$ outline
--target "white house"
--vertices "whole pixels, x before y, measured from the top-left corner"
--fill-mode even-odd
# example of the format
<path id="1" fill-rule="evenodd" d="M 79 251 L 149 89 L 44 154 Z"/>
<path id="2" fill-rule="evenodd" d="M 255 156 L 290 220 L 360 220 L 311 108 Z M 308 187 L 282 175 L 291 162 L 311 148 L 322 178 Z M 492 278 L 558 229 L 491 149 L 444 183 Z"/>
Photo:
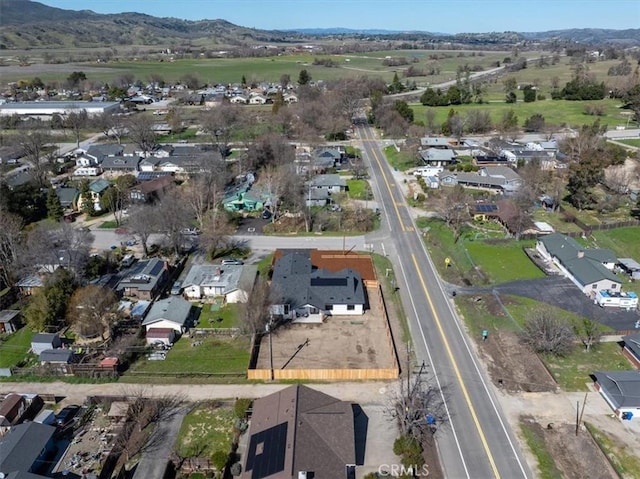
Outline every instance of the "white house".
<path id="1" fill-rule="evenodd" d="M 311 323 L 320 323 L 327 317 L 335 315 L 363 315 L 366 302 L 366 295 L 362 279 L 359 273 L 349 268 L 334 272 L 313 266 L 308 252 L 297 250 L 285 251 L 285 254 L 276 262 L 273 272 L 270 295 L 272 302 L 271 313 L 276 316 L 296 322 Z"/>
<path id="2" fill-rule="evenodd" d="M 236 95 L 232 97 L 231 96 L 230 103 L 237 104 L 247 104 L 249 100 L 248 99 L 248 98 L 242 95 Z"/>
<path id="3" fill-rule="evenodd" d="M 88 166 L 84 167 L 80 167 L 75 170 L 74 171 L 74 175 L 77 176 L 83 176 L 87 177 L 92 176 L 98 176 L 102 174 L 102 170 L 100 167 L 96 166 Z"/>
<path id="4" fill-rule="evenodd" d="M 179 334 L 186 332 L 190 326 L 190 322 L 193 318 L 192 307 L 191 303 L 177 296 L 170 296 L 168 298 L 156 301 L 152 306 L 142 323 L 147 332 L 153 328 L 169 328 L 173 329 Z"/>
<path id="5" fill-rule="evenodd" d="M 560 271 L 588 296 L 594 300 L 598 291 L 620 292 L 622 283 L 612 271 L 616 263 L 616 256 L 612 251 L 604 249 L 586 248 L 578 244 L 574 239 L 558 233 L 554 233 L 540 237 L 537 241 L 536 249 L 544 259 L 554 263 Z"/>
<path id="6" fill-rule="evenodd" d="M 260 95 L 253 95 L 249 100 L 249 104 L 256 105 L 261 105 L 266 104 L 267 100 L 264 96 Z"/>
<path id="7" fill-rule="evenodd" d="M 226 303 L 246 302 L 251 290 L 256 273 L 256 268 L 251 266 L 237 265 L 227 265 L 193 264 L 183 280 L 183 295 L 192 300 L 199 300 L 206 298 L 224 297 Z"/>

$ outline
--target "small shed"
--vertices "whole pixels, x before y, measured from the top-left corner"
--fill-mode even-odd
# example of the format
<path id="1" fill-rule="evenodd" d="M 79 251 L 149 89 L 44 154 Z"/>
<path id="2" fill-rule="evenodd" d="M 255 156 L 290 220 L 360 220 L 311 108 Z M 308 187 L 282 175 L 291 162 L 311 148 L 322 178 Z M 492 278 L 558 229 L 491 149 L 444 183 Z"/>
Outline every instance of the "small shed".
<path id="1" fill-rule="evenodd" d="M 10 392 L 0 404 L 0 427 L 9 427 L 17 423 L 27 408 L 27 404 L 25 398 L 21 395 Z"/>
<path id="2" fill-rule="evenodd" d="M 146 341 L 148 345 L 156 343 L 162 343 L 168 346 L 174 343 L 176 339 L 176 330 L 172 328 L 149 328 L 146 333 Z"/>
<path id="3" fill-rule="evenodd" d="M 53 349 L 59 348 L 62 346 L 62 342 L 58 334 L 48 333 L 38 333 L 33 336 L 31 343 L 31 349 L 34 354 L 40 355 L 43 351 Z"/>
<path id="4" fill-rule="evenodd" d="M 110 420 L 115 421 L 113 422 L 118 422 L 124 419 L 127 415 L 130 406 L 129 402 L 123 401 L 113 401 L 107 414 Z"/>
<path id="5" fill-rule="evenodd" d="M 21 311 L 17 310 L 2 310 L 0 313 L 0 334 L 11 334 L 17 331 L 21 325 Z"/>
<path id="6" fill-rule="evenodd" d="M 49 364 L 68 364 L 72 362 L 74 354 L 72 350 L 59 348 L 57 349 L 49 349 L 42 351 L 39 355 L 39 359 L 42 365 Z"/>
<path id="7" fill-rule="evenodd" d="M 617 267 L 623 272 L 627 274 L 634 280 L 640 280 L 640 264 L 635 260 L 631 258 L 618 258 Z"/>
<path id="8" fill-rule="evenodd" d="M 115 372 L 117 371 L 119 364 L 119 358 L 115 357 L 106 357 L 100 361 L 99 365 L 100 369 L 107 370 Z"/>

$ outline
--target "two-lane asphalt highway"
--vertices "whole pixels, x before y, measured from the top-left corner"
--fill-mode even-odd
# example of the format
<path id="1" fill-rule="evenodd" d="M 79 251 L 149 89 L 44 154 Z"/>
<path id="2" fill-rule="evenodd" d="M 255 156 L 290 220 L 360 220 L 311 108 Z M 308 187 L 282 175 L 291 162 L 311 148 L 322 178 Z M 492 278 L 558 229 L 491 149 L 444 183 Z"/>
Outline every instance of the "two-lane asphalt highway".
<path id="1" fill-rule="evenodd" d="M 424 359 L 428 370 L 428 381 L 441 389 L 449 424 L 442 425 L 436 436 L 446 478 L 465 478 L 474 479 L 497 478 L 511 479 L 532 477 L 504 415 L 485 372 L 480 364 L 453 308 L 451 298 L 447 297 L 429 255 L 410 215 L 402 190 L 396 182 L 371 128 L 359 125 L 358 130 L 362 144 L 364 157 L 369 166 L 384 217 L 380 245 L 393 262 L 398 284 L 408 317 L 416 355 L 419 365 Z"/>

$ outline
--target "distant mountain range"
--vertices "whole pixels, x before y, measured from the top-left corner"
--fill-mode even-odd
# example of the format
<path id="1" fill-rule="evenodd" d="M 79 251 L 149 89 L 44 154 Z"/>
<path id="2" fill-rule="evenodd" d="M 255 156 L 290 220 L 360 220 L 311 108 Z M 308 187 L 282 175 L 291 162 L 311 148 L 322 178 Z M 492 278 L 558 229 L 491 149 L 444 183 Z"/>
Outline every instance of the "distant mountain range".
<path id="1" fill-rule="evenodd" d="M 268 43 L 282 44 L 300 42 L 335 36 L 359 38 L 368 37 L 384 37 L 389 39 L 437 42 L 453 42 L 480 45 L 511 44 L 524 41 L 542 42 L 556 39 L 563 42 L 578 42 L 587 44 L 616 43 L 627 45 L 640 45 L 640 29 L 617 30 L 603 29 L 576 29 L 529 33 L 501 32 L 451 34 L 426 32 L 377 29 L 315 28 L 293 29 L 286 31 L 271 31 L 242 27 L 221 19 L 211 20 L 191 21 L 174 18 L 161 18 L 137 13 L 99 14 L 89 10 L 74 11 L 51 7 L 31 0 L 0 0 L 0 49 L 98 47 L 111 47 L 121 45 L 167 46 L 192 41 L 215 48 L 238 47 Z"/>

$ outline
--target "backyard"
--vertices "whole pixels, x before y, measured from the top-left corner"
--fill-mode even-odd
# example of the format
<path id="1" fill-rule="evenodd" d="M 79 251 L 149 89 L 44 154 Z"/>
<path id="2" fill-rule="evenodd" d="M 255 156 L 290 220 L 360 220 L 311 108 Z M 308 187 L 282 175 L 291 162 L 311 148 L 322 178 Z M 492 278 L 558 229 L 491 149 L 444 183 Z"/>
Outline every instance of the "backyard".
<path id="1" fill-rule="evenodd" d="M 347 185 L 350 198 L 360 200 L 372 200 L 373 196 L 371 190 L 371 188 L 367 180 L 361 179 L 347 179 Z"/>
<path id="2" fill-rule="evenodd" d="M 211 458 L 214 453 L 221 451 L 228 454 L 231 448 L 236 418 L 232 407 L 212 401 L 207 401 L 197 406 L 186 415 L 182 423 L 177 441 L 177 452 L 182 457 L 198 457 Z"/>
<path id="3" fill-rule="evenodd" d="M 227 304 L 221 307 L 219 299 L 215 302 L 210 304 L 204 304 L 194 303 L 194 305 L 199 311 L 197 315 L 198 320 L 196 326 L 198 328 L 235 328 L 238 326 L 237 319 L 239 316 L 241 307 L 239 303 Z"/>
<path id="4" fill-rule="evenodd" d="M 6 337 L 0 344 L 0 368 L 7 368 L 14 367 L 24 359 L 31 346 L 31 340 L 34 333 L 26 326 L 20 329 L 16 332 Z"/>

